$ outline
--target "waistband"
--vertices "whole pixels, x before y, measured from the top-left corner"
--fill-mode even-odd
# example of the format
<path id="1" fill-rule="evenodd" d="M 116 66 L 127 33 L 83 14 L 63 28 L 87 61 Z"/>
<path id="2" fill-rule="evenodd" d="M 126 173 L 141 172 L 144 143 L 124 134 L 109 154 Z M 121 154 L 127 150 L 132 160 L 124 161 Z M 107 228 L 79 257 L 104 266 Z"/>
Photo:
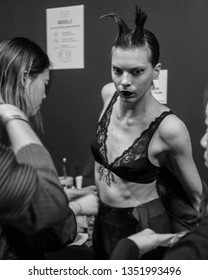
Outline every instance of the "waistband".
<path id="1" fill-rule="evenodd" d="M 107 205 L 100 200 L 99 199 L 100 208 L 101 210 L 108 211 L 108 210 L 114 213 L 123 214 L 132 214 L 136 209 L 140 211 L 143 209 L 148 209 L 150 216 L 154 216 L 165 211 L 164 207 L 161 202 L 160 198 L 158 198 L 153 200 L 152 200 L 141 205 L 133 207 L 122 208 L 118 207 L 112 207 Z"/>
<path id="2" fill-rule="evenodd" d="M 119 208 L 121 207 L 112 207 L 107 205 L 100 200 L 99 199 L 100 209 L 101 210 L 108 211 L 108 210 L 115 213 L 120 214 L 132 214 L 133 211 L 135 207 Z"/>

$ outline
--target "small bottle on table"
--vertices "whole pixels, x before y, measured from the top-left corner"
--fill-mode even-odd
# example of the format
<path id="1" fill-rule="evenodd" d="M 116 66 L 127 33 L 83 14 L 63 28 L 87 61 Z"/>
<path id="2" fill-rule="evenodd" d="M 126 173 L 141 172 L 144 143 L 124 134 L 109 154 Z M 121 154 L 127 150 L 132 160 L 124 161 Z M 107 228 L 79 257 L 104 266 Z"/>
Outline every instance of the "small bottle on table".
<path id="1" fill-rule="evenodd" d="M 67 158 L 64 157 L 62 160 L 62 171 L 63 177 L 66 181 L 67 178 L 68 173 L 67 175 L 68 172 L 66 171 L 68 171 Z"/>

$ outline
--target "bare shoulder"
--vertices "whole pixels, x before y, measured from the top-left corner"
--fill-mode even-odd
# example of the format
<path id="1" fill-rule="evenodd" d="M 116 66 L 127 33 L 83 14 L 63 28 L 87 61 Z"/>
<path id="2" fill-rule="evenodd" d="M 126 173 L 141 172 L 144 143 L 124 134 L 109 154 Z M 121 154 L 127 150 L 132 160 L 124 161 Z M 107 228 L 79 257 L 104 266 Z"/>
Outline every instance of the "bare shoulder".
<path id="1" fill-rule="evenodd" d="M 109 83 L 105 85 L 104 85 L 101 91 L 101 94 L 104 104 L 108 103 L 110 99 L 111 99 L 116 90 L 115 85 L 114 87 L 114 83 Z"/>
<path id="2" fill-rule="evenodd" d="M 187 128 L 184 122 L 174 114 L 172 114 L 165 117 L 165 118 L 162 122 L 159 128 L 159 134 L 161 139 L 165 142 L 168 147 L 174 147 L 179 148 L 179 147 L 189 143 L 190 141 L 190 136 Z"/>

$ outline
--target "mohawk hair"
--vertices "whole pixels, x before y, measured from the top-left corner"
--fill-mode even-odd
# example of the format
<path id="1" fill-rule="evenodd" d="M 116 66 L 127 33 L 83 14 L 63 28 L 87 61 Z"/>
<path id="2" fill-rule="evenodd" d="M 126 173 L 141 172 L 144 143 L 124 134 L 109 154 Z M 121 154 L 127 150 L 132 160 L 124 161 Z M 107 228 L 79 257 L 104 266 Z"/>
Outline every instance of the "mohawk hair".
<path id="1" fill-rule="evenodd" d="M 124 21 L 124 20 L 117 15 L 118 14 L 113 13 L 109 13 L 109 14 L 104 15 L 99 18 L 111 17 L 115 20 L 118 25 L 119 30 L 118 31 L 117 37 L 114 42 L 115 46 L 119 46 L 124 44 L 123 43 L 125 42 L 125 39 L 128 35 L 130 31 L 129 27 L 128 26 Z"/>
<path id="2" fill-rule="evenodd" d="M 121 17 L 114 13 L 110 13 L 102 16 L 99 18 L 112 17 L 118 25 L 118 33 L 116 38 L 114 42 L 114 46 L 117 47 L 126 47 L 139 45 L 143 45 L 145 40 L 144 39 L 144 34 L 143 29 L 145 22 L 147 18 L 147 14 L 146 13 L 136 6 L 136 10 L 135 25 L 136 25 L 135 29 L 130 29 L 128 26 Z"/>
<path id="3" fill-rule="evenodd" d="M 132 43 L 133 45 L 137 45 L 139 43 L 144 42 L 144 34 L 143 29 L 144 31 L 144 25 L 146 21 L 147 17 L 147 14 L 143 11 L 142 11 L 140 7 L 139 11 L 137 5 L 136 7 L 136 12 L 135 23 L 136 27 L 132 36 Z"/>
<path id="4" fill-rule="evenodd" d="M 145 46 L 149 49 L 151 53 L 150 57 L 150 61 L 154 67 L 157 63 L 158 63 L 160 54 L 160 50 L 158 41 L 154 34 L 150 31 L 144 28 L 145 23 L 147 19 L 147 14 L 139 8 L 139 10 L 136 4 L 135 21 L 135 28 L 133 29 L 128 27 L 128 26 L 121 17 L 114 13 L 110 13 L 102 16 L 100 18 L 110 17 L 113 18 L 118 25 L 118 33 L 116 39 L 114 40 L 113 47 L 127 48 L 136 47 L 141 47 Z"/>

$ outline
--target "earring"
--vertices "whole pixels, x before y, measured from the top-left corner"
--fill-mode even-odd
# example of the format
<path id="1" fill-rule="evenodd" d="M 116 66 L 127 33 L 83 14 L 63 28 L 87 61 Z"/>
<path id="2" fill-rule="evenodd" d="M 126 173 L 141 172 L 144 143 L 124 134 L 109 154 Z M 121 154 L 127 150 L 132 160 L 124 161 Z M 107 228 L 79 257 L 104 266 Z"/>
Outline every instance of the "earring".
<path id="1" fill-rule="evenodd" d="M 154 75 L 154 79 L 157 80 L 159 79 L 159 74 L 158 73 Z"/>

